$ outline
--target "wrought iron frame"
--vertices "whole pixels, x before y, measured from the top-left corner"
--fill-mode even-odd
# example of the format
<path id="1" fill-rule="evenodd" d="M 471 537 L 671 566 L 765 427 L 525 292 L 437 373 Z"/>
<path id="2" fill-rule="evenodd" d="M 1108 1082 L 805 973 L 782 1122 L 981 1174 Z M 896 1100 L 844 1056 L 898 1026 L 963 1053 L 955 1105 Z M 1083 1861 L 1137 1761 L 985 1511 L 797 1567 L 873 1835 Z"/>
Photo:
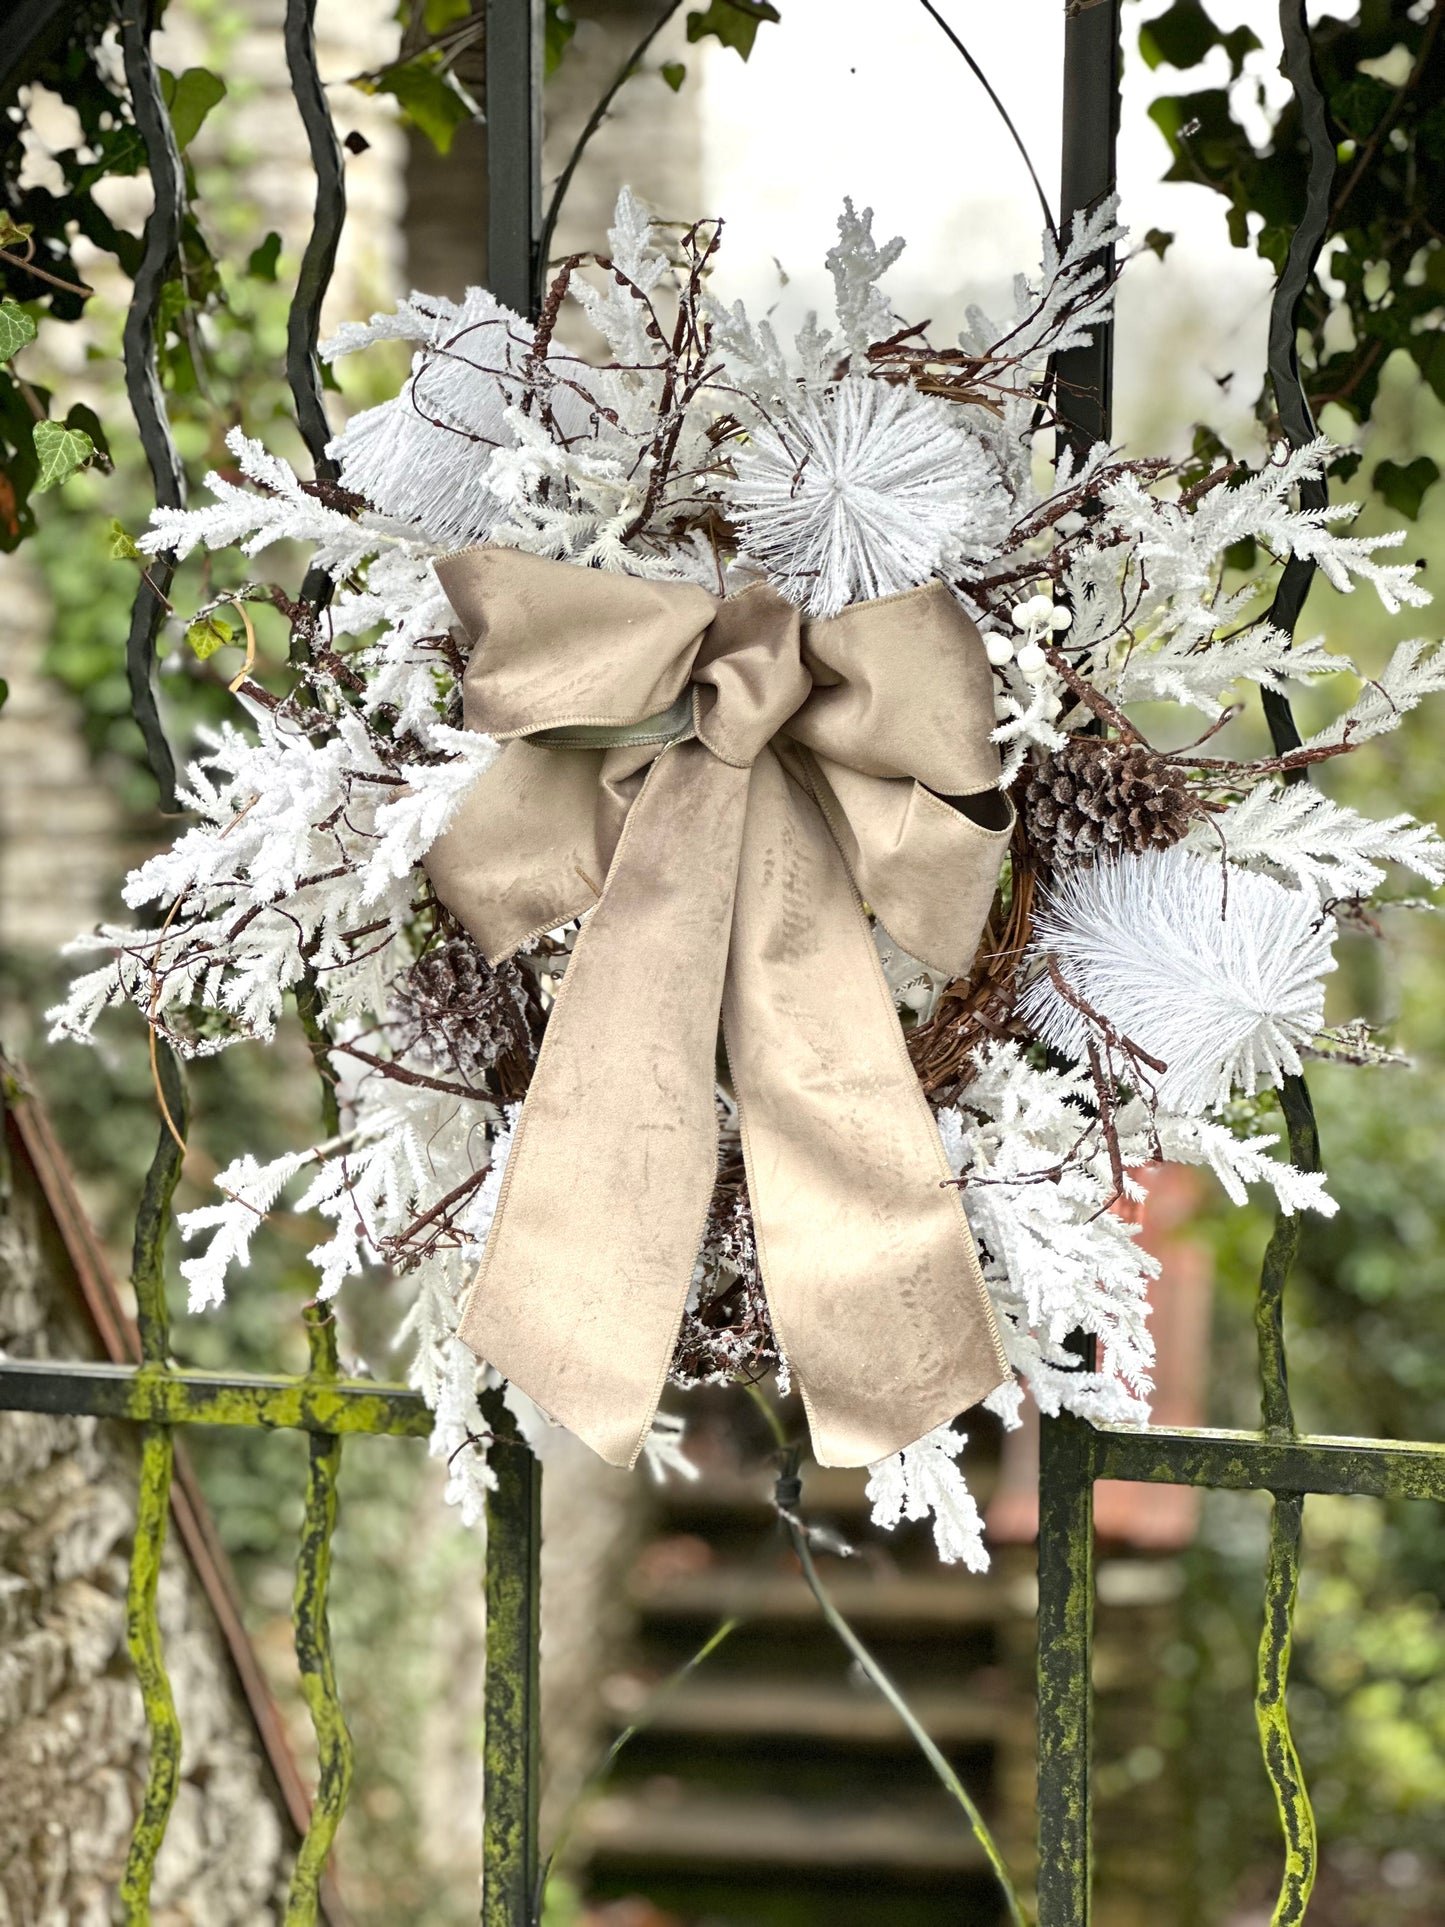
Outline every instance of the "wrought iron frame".
<path id="1" fill-rule="evenodd" d="M 1319 1492 L 1445 1501 L 1445 1445 L 1299 1435 L 1290 1403 L 1282 1328 L 1283 1293 L 1299 1239 L 1298 1219 L 1280 1214 L 1264 1259 L 1256 1310 L 1264 1423 L 1258 1432 L 1109 1428 L 1064 1416 L 1042 1425 L 1038 1613 L 1038 1927 L 1086 1927 L 1091 1916 L 1092 1810 L 1093 1483 L 1102 1478 L 1271 1492 L 1273 1501 L 1255 1706 L 1264 1758 L 1279 1806 L 1286 1856 L 1274 1927 L 1293 1927 L 1304 1918 L 1318 1858 L 1313 1821 L 1285 1702 L 1305 1495 Z M 187 1106 L 179 1062 L 161 1045 L 157 1064 L 169 1112 L 138 1208 L 133 1265 L 140 1361 L 137 1365 L 0 1361 L 0 1410 L 90 1415 L 135 1423 L 142 1444 L 138 1509 L 126 1612 L 126 1640 L 141 1688 L 150 1740 L 149 1775 L 120 1890 L 127 1927 L 149 1923 L 152 1875 L 178 1784 L 181 1736 L 162 1653 L 155 1589 L 166 1535 L 177 1425 L 289 1427 L 308 1434 L 310 1455 L 294 1602 L 296 1650 L 319 1749 L 320 1779 L 284 1913 L 285 1927 L 310 1927 L 324 1910 L 323 1872 L 348 1796 L 353 1759 L 332 1662 L 326 1603 L 342 1444 L 349 1435 L 425 1437 L 431 1418 L 412 1389 L 339 1377 L 334 1328 L 323 1310 L 306 1308 L 311 1369 L 301 1377 L 236 1376 L 180 1369 L 171 1358 L 163 1263 Z M 485 1781 L 481 1918 L 485 1927 L 535 1927 L 538 1905 L 540 1469 L 497 1396 L 483 1400 L 498 1480 L 487 1507 Z M 541 0 L 487 0 L 488 240 L 491 286 L 517 311 L 533 311 L 540 263 Z M 181 506 L 185 487 L 156 370 L 156 326 L 162 287 L 179 244 L 185 184 L 150 48 L 159 0 L 121 10 L 123 58 L 156 192 L 124 340 L 126 384 L 159 502 Z M 288 326 L 287 370 L 299 424 L 319 475 L 331 473 L 316 351 L 319 316 L 346 212 L 342 161 L 316 65 L 313 0 L 286 0 L 285 51 L 318 182 L 315 214 Z M 1119 112 L 1120 0 L 1066 0 L 1062 212 L 1065 222 L 1113 190 Z M 1274 298 L 1268 361 L 1284 432 L 1296 446 L 1314 433 L 1294 356 L 1294 316 L 1325 234 L 1335 153 L 1311 54 L 1303 0 L 1279 0 L 1287 64 L 1312 150 L 1308 206 Z M 173 804 L 174 766 L 154 695 L 155 648 L 173 563 L 156 560 L 136 597 L 126 652 L 131 694 L 164 804 Z M 1054 374 L 1065 430 L 1082 443 L 1108 436 L 1113 338 L 1106 328 L 1093 345 L 1060 357 Z M 1302 1169 L 1319 1165 L 1314 1116 L 1302 1077 L 1282 1091 L 1291 1155 Z M 1284 570 L 1271 619 L 1291 631 L 1311 582 L 1312 565 L 1292 560 Z M 1266 693 L 1265 710 L 1278 749 L 1299 743 L 1285 699 Z M 318 1061 L 327 1043 L 304 985 L 297 1005 Z M 302 592 L 319 609 L 327 578 L 313 571 Z"/>

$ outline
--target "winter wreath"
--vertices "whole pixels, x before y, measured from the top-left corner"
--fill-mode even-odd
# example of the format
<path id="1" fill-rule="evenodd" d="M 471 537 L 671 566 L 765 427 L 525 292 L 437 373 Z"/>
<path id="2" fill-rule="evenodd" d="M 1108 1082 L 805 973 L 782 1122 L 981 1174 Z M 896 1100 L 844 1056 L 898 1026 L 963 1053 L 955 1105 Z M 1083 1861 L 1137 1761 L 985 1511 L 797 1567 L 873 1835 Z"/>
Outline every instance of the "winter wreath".
<path id="1" fill-rule="evenodd" d="M 247 485 L 209 476 L 213 506 L 156 513 L 144 547 L 178 554 L 301 542 L 335 586 L 323 609 L 250 584 L 293 617 L 295 685 L 283 699 L 238 676 L 239 721 L 208 738 L 188 777 L 193 826 L 128 878 L 125 900 L 153 920 L 80 940 L 106 958 L 52 1015 L 57 1035 L 85 1039 L 106 1006 L 128 999 L 182 1056 L 273 1036 L 288 992 L 307 995 L 341 1100 L 337 1134 L 264 1165 L 245 1155 L 216 1177 L 219 1202 L 182 1218 L 191 1307 L 214 1306 L 282 1198 L 335 1227 L 311 1254 L 323 1299 L 377 1263 L 411 1283 L 404 1342 L 462 1513 L 477 1519 L 489 1476 L 475 1401 L 494 1373 L 535 1450 L 564 1423 L 613 1461 L 689 1473 L 679 1419 L 656 1416 L 663 1389 L 777 1374 L 803 1391 L 819 1459 L 867 1467 L 875 1521 L 931 1518 L 943 1559 L 986 1561 L 952 1419 L 980 1398 L 1012 1425 L 1026 1387 L 1043 1413 L 1148 1422 L 1150 1258 L 1115 1205 L 1161 1160 L 1209 1167 L 1232 1200 L 1267 1184 L 1285 1211 L 1333 1211 L 1321 1177 L 1275 1157 L 1263 1098 L 1311 1053 L 1379 1057 L 1362 1025 L 1326 1031 L 1323 986 L 1342 919 L 1362 924 L 1387 862 L 1445 881 L 1445 842 L 1405 816 L 1373 823 L 1289 777 L 1386 731 L 1445 680 L 1445 658 L 1414 640 L 1302 749 L 1244 762 L 1214 753 L 1241 684 L 1277 691 L 1352 667 L 1269 626 L 1270 581 L 1225 573 L 1236 545 L 1312 560 L 1339 591 L 1367 582 L 1390 610 L 1427 601 L 1409 566 L 1377 559 L 1396 540 L 1338 533 L 1352 511 L 1292 506 L 1329 457 L 1324 443 L 1198 474 L 1101 445 L 1042 469 L 1034 443 L 1053 428 L 1046 365 L 1107 317 L 1114 210 L 1100 209 L 1018 289 L 1006 326 L 975 310 L 957 346 L 939 347 L 894 312 L 879 283 L 900 252 L 847 203 L 831 253 L 835 324 L 808 321 L 792 349 L 713 293 L 721 224 L 664 229 L 624 192 L 606 255 L 566 261 L 534 326 L 475 289 L 459 304 L 418 295 L 325 344 L 329 359 L 393 338 L 417 344 L 402 394 L 353 418 L 332 445 L 340 481 L 308 483 L 237 429 L 229 441 Z M 1189 748 L 1156 749 L 1128 713 L 1140 701 L 1194 712 Z M 607 346 L 594 366 L 556 340 L 563 302 L 574 302 Z M 1065 1344 L 1081 1329 L 1097 1342 L 1087 1366 Z"/>

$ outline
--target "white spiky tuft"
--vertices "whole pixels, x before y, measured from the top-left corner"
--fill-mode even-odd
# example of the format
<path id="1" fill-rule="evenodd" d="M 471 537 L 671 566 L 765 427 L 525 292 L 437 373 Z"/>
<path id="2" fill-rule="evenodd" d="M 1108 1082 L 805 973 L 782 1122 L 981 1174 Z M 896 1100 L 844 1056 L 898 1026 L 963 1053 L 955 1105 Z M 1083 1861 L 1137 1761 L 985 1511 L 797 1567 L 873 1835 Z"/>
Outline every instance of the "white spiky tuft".
<path id="1" fill-rule="evenodd" d="M 1299 1050 L 1324 1024 L 1324 975 L 1333 969 L 1334 920 L 1321 913 L 1316 896 L 1287 888 L 1270 878 L 1175 848 L 1071 870 L 1061 876 L 1036 923 L 1033 954 L 1040 963 L 1051 954 L 1068 986 L 1111 1026 L 1168 1067 L 1157 1080 L 1156 1097 L 1166 1111 L 1195 1115 L 1225 1103 L 1234 1087 L 1250 1093 L 1300 1069 Z M 1026 994 L 1021 1011 L 1043 1041 L 1077 1062 L 1083 1060 L 1098 1028 L 1041 973 Z"/>
<path id="2" fill-rule="evenodd" d="M 800 393 L 768 426 L 753 430 L 736 459 L 729 497 L 749 554 L 785 594 L 816 616 L 833 615 L 850 602 L 904 591 L 927 582 L 946 560 L 984 547 L 1008 525 L 1008 502 L 981 449 L 947 404 L 891 384 L 851 375 L 823 390 Z"/>
<path id="3" fill-rule="evenodd" d="M 341 483 L 362 495 L 380 513 L 421 530 L 438 546 L 462 546 L 487 534 L 500 509 L 486 482 L 494 449 L 513 443 L 505 417 L 514 390 L 513 363 L 521 360 L 531 342 L 531 328 L 484 289 L 471 288 L 460 305 L 439 304 L 399 396 L 354 415 L 327 451 L 341 463 Z M 412 338 L 425 321 L 414 299 L 402 311 Z"/>

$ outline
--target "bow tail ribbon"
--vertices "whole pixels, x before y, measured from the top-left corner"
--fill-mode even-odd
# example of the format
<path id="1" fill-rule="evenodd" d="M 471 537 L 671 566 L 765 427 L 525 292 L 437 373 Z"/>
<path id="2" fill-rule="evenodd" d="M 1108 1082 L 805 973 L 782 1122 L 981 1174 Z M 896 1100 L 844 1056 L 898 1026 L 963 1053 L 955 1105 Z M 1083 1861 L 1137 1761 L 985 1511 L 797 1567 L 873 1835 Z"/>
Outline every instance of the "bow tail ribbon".
<path id="1" fill-rule="evenodd" d="M 470 1347 L 612 1464 L 632 1465 L 651 1426 L 673 1353 L 716 1173 L 715 1050 L 750 773 L 722 763 L 694 740 L 658 755 L 629 811 L 600 901 L 583 922 L 566 969 L 513 1139 L 484 1258 L 464 1311 L 459 1334 Z"/>
<path id="2" fill-rule="evenodd" d="M 748 771 L 722 762 L 695 740 L 663 751 L 633 802 L 599 903 L 581 926 L 513 1141 L 484 1260 L 460 1326 L 464 1341 L 612 1464 L 633 1464 L 649 1431 L 672 1357 L 716 1173 L 715 1042 L 720 1013 L 739 1112 L 759 1260 L 775 1331 L 804 1400 L 819 1464 L 849 1466 L 874 1463 L 966 1409 L 1007 1377 L 972 1241 L 931 1114 L 913 1071 L 863 908 L 816 800 L 767 748 Z"/>

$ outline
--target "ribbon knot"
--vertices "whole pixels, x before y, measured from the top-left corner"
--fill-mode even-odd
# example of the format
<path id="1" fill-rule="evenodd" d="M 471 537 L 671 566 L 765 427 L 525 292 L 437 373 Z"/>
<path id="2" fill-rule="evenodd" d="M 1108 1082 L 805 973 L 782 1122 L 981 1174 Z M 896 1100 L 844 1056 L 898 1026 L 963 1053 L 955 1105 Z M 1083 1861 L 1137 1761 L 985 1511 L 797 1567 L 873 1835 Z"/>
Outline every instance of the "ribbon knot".
<path id="1" fill-rule="evenodd" d="M 930 1110 L 915 1078 L 863 906 L 865 900 L 900 949 L 950 976 L 968 970 L 989 908 L 1013 817 L 997 786 L 991 677 L 979 634 L 941 584 L 809 621 L 765 584 L 723 601 L 690 584 L 647 582 L 482 546 L 436 565 L 443 588 L 474 646 L 464 682 L 464 721 L 506 744 L 426 858 L 436 893 L 496 962 L 538 934 L 585 913 L 516 1130 L 486 1251 L 459 1328 L 471 1348 L 612 1463 L 635 1462 L 666 1381 L 716 1176 L 715 1087 L 719 1022 L 738 1112 L 760 1267 L 777 1339 L 802 1395 L 819 1464 L 866 1465 L 915 1441 L 995 1388 L 1008 1372 L 972 1241 Z"/>

